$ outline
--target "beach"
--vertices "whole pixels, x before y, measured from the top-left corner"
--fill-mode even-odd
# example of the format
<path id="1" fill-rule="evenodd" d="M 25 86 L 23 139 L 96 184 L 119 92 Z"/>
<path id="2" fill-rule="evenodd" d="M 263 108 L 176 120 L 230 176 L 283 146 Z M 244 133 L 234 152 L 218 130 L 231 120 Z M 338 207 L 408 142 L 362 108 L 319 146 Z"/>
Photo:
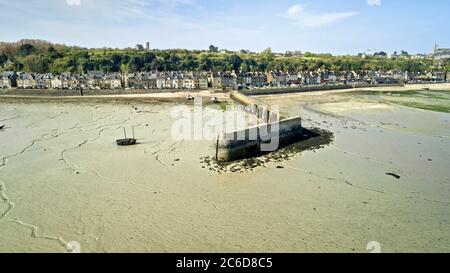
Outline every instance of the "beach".
<path id="1" fill-rule="evenodd" d="M 200 140 L 178 141 L 171 137 L 171 128 L 176 119 L 171 114 L 173 108 L 182 104 L 192 110 L 192 103 L 181 101 L 166 101 L 155 95 L 149 101 L 141 95 L 132 95 L 144 100 L 108 103 L 84 99 L 72 101 L 54 99 L 50 102 L 10 97 L 0 98 L 0 121 L 7 126 L 0 134 L 0 252 L 64 252 L 68 242 L 79 241 L 82 252 L 367 252 L 367 244 L 372 241 L 380 242 L 383 252 L 450 252 L 450 140 L 449 85 L 430 85 L 431 92 L 421 91 L 422 85 L 393 88 L 329 91 L 271 96 L 256 96 L 257 100 L 269 105 L 278 105 L 285 116 L 303 116 L 303 127 L 317 130 L 328 137 L 317 143 L 291 147 L 258 158 L 221 165 L 214 162 L 214 141 Z M 140 144 L 132 147 L 117 147 L 114 142 L 123 135 L 123 126 L 129 131 L 133 125 Z M 221 111 L 221 106 L 209 104 L 203 108 Z"/>

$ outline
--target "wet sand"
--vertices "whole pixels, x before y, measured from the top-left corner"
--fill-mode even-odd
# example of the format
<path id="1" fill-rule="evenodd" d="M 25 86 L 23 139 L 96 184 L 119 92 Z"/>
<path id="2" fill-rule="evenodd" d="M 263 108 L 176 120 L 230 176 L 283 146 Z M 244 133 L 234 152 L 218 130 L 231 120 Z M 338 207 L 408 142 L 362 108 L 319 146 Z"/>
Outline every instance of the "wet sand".
<path id="1" fill-rule="evenodd" d="M 169 115 L 174 103 L 151 104 L 39 103 L 0 103 L 0 122 L 8 125 L 0 134 L 0 252 L 64 252 L 67 241 L 79 241 L 83 252 L 367 252 L 366 246 L 369 241 L 380 241 L 383 252 L 450 252 L 450 242 L 450 119 L 449 113 L 421 109 L 384 101 L 384 96 L 351 93 L 335 94 L 304 94 L 284 96 L 257 97 L 267 104 L 279 104 L 282 111 L 290 116 L 301 115 L 307 128 L 322 130 L 322 134 L 330 137 L 309 139 L 317 145 L 316 150 L 293 146 L 279 152 L 260 157 L 253 162 L 238 162 L 219 167 L 209 159 L 214 153 L 214 143 L 209 141 L 172 141 L 170 130 L 174 119 Z M 140 145 L 130 147 L 116 147 L 114 142 L 125 126 L 130 129 L 134 124 Z M 398 179 L 387 173 L 399 175 Z"/>

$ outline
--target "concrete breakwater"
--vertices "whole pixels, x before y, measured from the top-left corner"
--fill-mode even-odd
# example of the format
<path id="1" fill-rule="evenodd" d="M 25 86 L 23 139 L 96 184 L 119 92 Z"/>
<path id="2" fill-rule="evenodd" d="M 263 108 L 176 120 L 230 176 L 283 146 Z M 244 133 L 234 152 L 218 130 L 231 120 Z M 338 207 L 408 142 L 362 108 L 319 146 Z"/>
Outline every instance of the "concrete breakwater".
<path id="1" fill-rule="evenodd" d="M 216 153 L 216 159 L 221 162 L 226 162 L 257 156 L 266 153 L 273 152 L 281 148 L 294 143 L 302 139 L 303 130 L 300 116 L 295 118 L 287 119 L 282 121 L 265 124 L 230 133 L 226 133 L 217 140 Z"/>
<path id="2" fill-rule="evenodd" d="M 301 117 L 297 117 L 286 119 L 278 112 L 263 104 L 236 92 L 231 92 L 230 98 L 243 105 L 247 112 L 256 116 L 262 124 L 242 130 L 224 134 L 218 137 L 216 145 L 216 159 L 221 162 L 227 162 L 257 156 L 261 154 L 272 152 L 301 140 L 303 132 Z"/>
<path id="3" fill-rule="evenodd" d="M 244 110 L 248 113 L 256 116 L 258 119 L 264 123 L 268 123 L 277 122 L 285 118 L 280 114 L 278 110 L 275 110 L 270 107 L 251 98 L 237 92 L 230 92 L 230 98 L 235 101 L 244 106 Z"/>

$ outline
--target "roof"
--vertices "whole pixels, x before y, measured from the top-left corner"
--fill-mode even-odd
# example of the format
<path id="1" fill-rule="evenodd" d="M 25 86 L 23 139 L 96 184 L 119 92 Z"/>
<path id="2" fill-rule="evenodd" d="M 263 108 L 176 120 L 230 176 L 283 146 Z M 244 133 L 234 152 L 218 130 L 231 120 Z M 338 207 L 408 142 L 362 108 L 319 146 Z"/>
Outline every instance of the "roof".
<path id="1" fill-rule="evenodd" d="M 8 79 L 12 78 L 15 74 L 15 72 L 11 71 L 4 71 L 6 72 L 2 72 L 0 76 L 1 79 Z"/>
<path id="2" fill-rule="evenodd" d="M 34 79 L 34 75 L 30 73 L 21 73 L 18 78 L 21 80 L 30 80 Z"/>

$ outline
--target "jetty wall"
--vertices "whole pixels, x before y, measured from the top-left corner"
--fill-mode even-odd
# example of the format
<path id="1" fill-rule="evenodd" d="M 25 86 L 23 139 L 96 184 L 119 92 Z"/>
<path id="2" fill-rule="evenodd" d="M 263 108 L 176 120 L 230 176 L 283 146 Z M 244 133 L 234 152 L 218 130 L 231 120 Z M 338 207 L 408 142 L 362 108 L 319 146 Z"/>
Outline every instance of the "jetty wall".
<path id="1" fill-rule="evenodd" d="M 259 102 L 243 94 L 236 92 L 230 92 L 230 98 L 235 101 L 244 106 L 244 110 L 248 113 L 254 115 L 263 123 L 268 123 L 277 122 L 285 118 L 279 112 L 274 110 L 269 106 Z"/>
<path id="2" fill-rule="evenodd" d="M 248 158 L 275 151 L 281 148 L 294 143 L 302 139 L 303 131 L 301 117 L 285 118 L 279 113 L 273 110 L 268 106 L 237 92 L 231 92 L 230 98 L 243 105 L 247 112 L 256 116 L 262 124 L 242 130 L 223 134 L 218 137 L 216 145 L 216 159 L 221 162 L 227 162 L 241 159 Z"/>
<path id="3" fill-rule="evenodd" d="M 294 143 L 302 139 L 303 129 L 300 116 L 276 122 L 264 124 L 242 130 L 224 134 L 217 140 L 216 153 L 216 159 L 221 162 L 227 162 L 241 159 L 248 158 L 275 151 L 281 148 Z"/>

